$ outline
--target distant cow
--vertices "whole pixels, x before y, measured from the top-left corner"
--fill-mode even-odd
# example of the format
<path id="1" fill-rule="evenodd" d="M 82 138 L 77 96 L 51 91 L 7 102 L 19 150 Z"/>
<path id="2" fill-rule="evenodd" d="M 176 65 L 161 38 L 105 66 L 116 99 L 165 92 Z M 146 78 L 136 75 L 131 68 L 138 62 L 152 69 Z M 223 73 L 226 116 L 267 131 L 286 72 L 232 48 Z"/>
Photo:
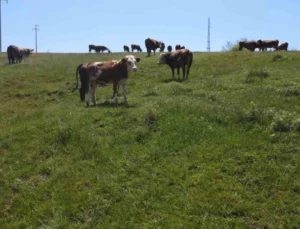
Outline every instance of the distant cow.
<path id="1" fill-rule="evenodd" d="M 162 42 L 160 42 L 160 52 L 164 52 L 165 46 L 166 45 Z"/>
<path id="2" fill-rule="evenodd" d="M 283 42 L 285 43 L 281 43 L 280 46 L 279 44 L 277 48 L 274 49 L 278 50 L 283 50 L 287 51 L 288 49 L 288 42 Z"/>
<path id="3" fill-rule="evenodd" d="M 130 48 L 126 45 L 123 46 L 124 52 L 130 52 L 129 49 Z"/>
<path id="4" fill-rule="evenodd" d="M 89 52 L 92 52 L 90 51 L 95 50 L 96 54 L 97 53 L 103 52 L 107 50 L 109 54 L 110 53 L 112 52 L 105 46 L 93 45 L 89 45 Z"/>
<path id="5" fill-rule="evenodd" d="M 245 48 L 252 52 L 254 52 L 256 48 L 259 48 L 259 45 L 257 41 L 240 41 L 239 44 L 239 51 L 241 51 L 243 47 L 244 48 Z"/>
<path id="6" fill-rule="evenodd" d="M 140 46 L 140 45 L 135 44 L 131 44 L 131 51 L 134 52 L 134 50 L 138 50 L 136 51 L 142 52 L 142 50 Z"/>
<path id="7" fill-rule="evenodd" d="M 260 51 L 264 51 L 268 49 L 266 48 L 272 48 L 276 49 L 279 43 L 279 40 L 259 40 L 257 41 L 259 48 Z"/>
<path id="8" fill-rule="evenodd" d="M 125 103 L 126 101 L 126 92 L 124 89 L 126 90 L 127 84 L 120 75 L 120 73 L 113 71 L 108 70 L 115 68 L 113 63 L 118 63 L 118 60 L 111 60 L 113 61 L 96 62 L 92 62 L 95 70 L 99 69 L 105 73 L 105 80 L 98 81 L 97 85 L 102 86 L 106 86 L 108 83 L 113 82 L 113 96 L 117 103 L 117 95 L 119 84 L 122 84 L 123 88 L 123 92 Z M 76 70 L 76 79 L 77 83 L 75 88 L 72 91 L 74 92 L 78 87 L 78 72 L 80 76 L 81 87 L 79 88 L 81 102 L 85 100 L 85 95 L 90 92 L 90 85 L 91 75 L 87 68 L 91 68 L 91 63 L 83 63 L 78 66 Z M 127 69 L 127 74 L 133 71 L 137 71 L 136 63 L 142 59 L 136 57 L 132 55 L 128 55 L 121 59 L 126 59 Z M 102 69 L 103 65 L 106 66 L 105 70 Z M 89 106 L 89 100 L 87 100 L 87 106 Z M 93 101 L 95 105 L 95 101 L 93 100 Z"/>
<path id="9" fill-rule="evenodd" d="M 178 44 L 175 46 L 175 50 L 185 49 L 185 46 L 180 46 L 182 45 Z"/>
<path id="10" fill-rule="evenodd" d="M 170 44 L 167 48 L 168 52 L 171 52 L 172 50 L 172 46 Z"/>
<path id="11" fill-rule="evenodd" d="M 152 50 L 154 53 L 155 56 L 155 52 L 157 48 L 160 48 L 160 42 L 159 42 L 156 40 L 151 38 L 147 38 L 146 40 L 145 38 L 145 45 L 147 50 L 148 58 L 150 55 Z"/>
<path id="12" fill-rule="evenodd" d="M 34 51 L 33 49 L 24 48 L 15 46 L 16 45 L 11 45 L 7 47 L 7 55 L 9 64 L 20 63 Z"/>
<path id="13" fill-rule="evenodd" d="M 188 78 L 189 73 L 193 60 L 193 53 L 188 49 L 181 49 L 172 52 L 164 53 L 160 54 L 158 62 L 158 64 L 166 64 L 171 68 L 172 74 L 172 78 L 174 78 L 174 69 L 177 68 L 177 73 L 179 77 L 180 71 L 180 67 L 182 68 L 183 78 L 183 79 Z"/>

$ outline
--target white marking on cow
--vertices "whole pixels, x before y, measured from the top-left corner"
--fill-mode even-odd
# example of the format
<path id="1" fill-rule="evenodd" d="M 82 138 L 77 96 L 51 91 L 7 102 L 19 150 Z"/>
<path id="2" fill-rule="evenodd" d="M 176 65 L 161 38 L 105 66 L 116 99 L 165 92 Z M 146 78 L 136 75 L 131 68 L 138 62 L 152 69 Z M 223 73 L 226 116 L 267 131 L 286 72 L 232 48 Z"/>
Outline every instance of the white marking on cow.
<path id="1" fill-rule="evenodd" d="M 164 53 L 161 53 L 159 57 L 158 64 L 166 64 L 166 60 L 165 55 Z"/>

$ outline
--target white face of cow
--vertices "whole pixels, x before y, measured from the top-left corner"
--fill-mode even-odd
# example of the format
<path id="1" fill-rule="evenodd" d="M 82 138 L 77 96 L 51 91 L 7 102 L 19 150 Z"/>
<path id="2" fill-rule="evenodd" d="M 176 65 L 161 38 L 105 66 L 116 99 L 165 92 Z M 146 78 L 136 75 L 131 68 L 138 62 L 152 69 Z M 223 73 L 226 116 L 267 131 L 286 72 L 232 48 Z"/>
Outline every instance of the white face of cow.
<path id="1" fill-rule="evenodd" d="M 165 55 L 164 53 L 161 53 L 159 57 L 158 64 L 166 64 L 166 60 Z"/>
<path id="2" fill-rule="evenodd" d="M 127 59 L 127 66 L 128 72 L 132 72 L 130 71 L 136 72 L 138 69 L 136 63 L 140 61 L 140 58 L 137 57 L 137 59 L 135 56 L 131 55 L 127 55 L 128 56 L 125 56 L 126 61 Z"/>

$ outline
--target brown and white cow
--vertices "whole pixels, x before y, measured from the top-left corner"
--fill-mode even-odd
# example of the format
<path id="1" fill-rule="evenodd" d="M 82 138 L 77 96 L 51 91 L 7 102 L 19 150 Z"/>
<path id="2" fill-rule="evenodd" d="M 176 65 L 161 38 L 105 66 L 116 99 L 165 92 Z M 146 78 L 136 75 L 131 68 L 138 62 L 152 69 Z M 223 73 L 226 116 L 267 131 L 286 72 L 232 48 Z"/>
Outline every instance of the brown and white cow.
<path id="1" fill-rule="evenodd" d="M 185 49 L 185 46 L 180 46 L 182 45 L 178 44 L 175 46 L 175 50 Z"/>
<path id="2" fill-rule="evenodd" d="M 172 50 L 172 46 L 170 44 L 167 48 L 168 52 L 171 52 Z"/>
<path id="3" fill-rule="evenodd" d="M 160 52 L 164 52 L 165 46 L 164 42 L 160 42 L 160 46 L 159 49 L 160 47 Z"/>
<path id="4" fill-rule="evenodd" d="M 11 45 L 7 47 L 7 55 L 9 63 L 9 64 L 20 63 L 26 58 L 34 51 L 33 49 L 18 47 L 14 45 Z"/>
<path id="5" fill-rule="evenodd" d="M 254 52 L 256 48 L 259 48 L 259 45 L 257 41 L 240 41 L 239 44 L 239 51 L 240 51 L 244 48 L 248 49 L 249 51 Z"/>
<path id="6" fill-rule="evenodd" d="M 264 51 L 268 49 L 266 48 L 272 48 L 276 49 L 279 44 L 279 40 L 275 39 L 277 40 L 257 40 L 258 46 L 260 47 L 258 47 L 260 51 Z"/>
<path id="7" fill-rule="evenodd" d="M 103 51 L 108 51 L 108 53 L 112 53 L 111 52 L 106 46 L 96 45 L 89 45 L 89 51 L 90 53 L 93 49 L 96 53 L 105 52 Z"/>
<path id="8" fill-rule="evenodd" d="M 150 55 L 152 50 L 154 53 L 155 56 L 155 52 L 157 48 L 160 48 L 160 42 L 159 42 L 156 40 L 152 38 L 149 38 L 145 39 L 145 45 L 147 50 L 148 58 Z"/>
<path id="9" fill-rule="evenodd" d="M 278 47 L 274 49 L 278 50 L 283 50 L 287 51 L 288 49 L 288 42 L 283 42 L 285 43 L 281 43 L 281 44 L 277 46 Z"/>
<path id="10" fill-rule="evenodd" d="M 131 44 L 131 51 L 134 52 L 134 50 L 138 50 L 136 51 L 142 52 L 142 50 L 140 46 L 140 45 L 135 44 Z"/>
<path id="11" fill-rule="evenodd" d="M 180 67 L 182 68 L 183 78 L 183 79 L 188 78 L 189 73 L 193 60 L 193 53 L 188 49 L 181 49 L 172 52 L 164 53 L 160 54 L 158 62 L 158 64 L 166 64 L 171 68 L 172 74 L 172 78 L 174 78 L 174 69 L 177 68 L 177 73 L 179 77 L 180 71 Z"/>
<path id="12" fill-rule="evenodd" d="M 97 86 L 105 86 L 110 83 L 113 83 L 113 96 L 118 103 L 118 90 L 120 83 L 123 88 L 123 94 L 125 102 L 127 101 L 126 91 L 127 85 L 128 74 L 133 71 L 137 71 L 136 63 L 140 61 L 141 59 L 132 55 L 128 55 L 121 59 L 122 61 L 124 58 L 127 68 L 127 78 L 120 72 L 124 67 L 117 71 L 116 69 L 118 65 L 114 65 L 120 62 L 120 60 L 114 60 L 110 61 L 98 62 L 84 63 L 79 65 L 76 70 L 76 78 L 77 82 L 76 87 L 71 91 L 74 92 L 78 87 L 78 73 L 79 71 L 81 86 L 79 90 L 81 102 L 85 100 L 85 95 L 90 93 L 94 93 L 95 91 L 91 91 L 90 85 L 91 81 L 91 75 L 93 75 L 93 71 L 102 71 L 106 74 L 102 75 L 100 73 L 99 77 L 100 77 L 98 81 Z M 87 106 L 89 106 L 89 96 L 87 99 Z M 96 106 L 96 101 L 93 100 L 93 101 Z M 92 88 L 95 90 L 94 85 Z"/>
<path id="13" fill-rule="evenodd" d="M 130 52 L 129 49 L 130 48 L 126 45 L 123 46 L 124 52 Z"/>

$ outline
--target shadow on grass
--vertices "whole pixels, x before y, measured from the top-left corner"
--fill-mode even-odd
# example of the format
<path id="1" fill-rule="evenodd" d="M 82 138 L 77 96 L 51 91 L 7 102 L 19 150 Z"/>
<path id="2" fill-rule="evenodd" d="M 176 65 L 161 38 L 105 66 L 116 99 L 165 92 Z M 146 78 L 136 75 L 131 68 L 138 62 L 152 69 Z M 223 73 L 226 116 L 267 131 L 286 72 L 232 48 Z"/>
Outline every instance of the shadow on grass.
<path id="1" fill-rule="evenodd" d="M 116 108 L 121 107 L 132 108 L 137 107 L 137 104 L 126 103 L 122 102 L 121 103 L 119 102 L 118 104 L 114 102 L 104 101 L 106 102 L 100 103 L 99 103 L 95 106 L 98 107 L 105 107 Z M 90 105 L 90 107 L 95 107 L 94 105 Z"/>
<path id="2" fill-rule="evenodd" d="M 189 79 L 177 78 L 171 78 L 163 80 L 162 81 L 162 82 L 167 83 L 174 81 L 177 82 L 183 82 L 188 80 Z"/>

